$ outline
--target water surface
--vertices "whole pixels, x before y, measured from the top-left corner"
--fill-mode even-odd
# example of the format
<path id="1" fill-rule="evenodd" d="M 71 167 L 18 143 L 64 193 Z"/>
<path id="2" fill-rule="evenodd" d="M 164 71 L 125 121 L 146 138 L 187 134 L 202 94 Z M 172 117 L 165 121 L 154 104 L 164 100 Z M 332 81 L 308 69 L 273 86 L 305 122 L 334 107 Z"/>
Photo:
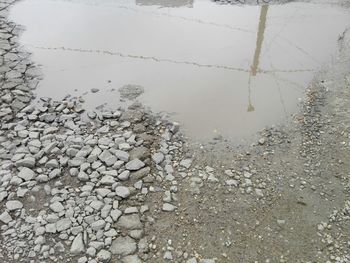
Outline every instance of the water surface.
<path id="1" fill-rule="evenodd" d="M 119 106 L 120 95 L 117 90 L 126 85 L 138 85 L 143 87 L 145 92 L 138 99 L 154 111 L 171 113 L 171 118 L 183 124 L 186 134 L 197 140 L 207 140 L 219 135 L 235 140 L 245 138 L 268 126 L 285 122 L 297 111 L 298 100 L 316 72 L 336 55 L 338 37 L 350 23 L 350 13 L 336 6 L 296 3 L 281 5 L 259 6 L 224 5 L 208 0 L 138 0 L 134 1 L 128 0 L 25 0 L 14 6 L 11 13 L 11 19 L 25 26 L 26 30 L 21 37 L 21 42 L 33 55 L 33 60 L 42 65 L 43 79 L 36 91 L 38 95 L 60 99 L 69 94 L 78 96 L 84 94 L 87 108 L 92 109 L 106 102 L 111 107 Z M 99 88 L 99 93 L 90 93 L 91 88 Z"/>

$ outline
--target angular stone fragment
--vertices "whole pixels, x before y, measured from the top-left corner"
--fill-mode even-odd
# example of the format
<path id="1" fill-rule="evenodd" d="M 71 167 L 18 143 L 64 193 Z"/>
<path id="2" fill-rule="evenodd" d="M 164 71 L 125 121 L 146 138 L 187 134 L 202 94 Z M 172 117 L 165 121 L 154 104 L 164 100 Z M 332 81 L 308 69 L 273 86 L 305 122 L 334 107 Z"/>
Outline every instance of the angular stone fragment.
<path id="1" fill-rule="evenodd" d="M 49 206 L 51 210 L 57 213 L 62 212 L 64 210 L 64 206 L 59 202 L 56 202 L 54 203 Z"/>
<path id="2" fill-rule="evenodd" d="M 81 233 L 80 232 L 74 239 L 71 246 L 70 251 L 71 254 L 76 255 L 80 253 L 84 252 L 84 246 L 83 237 Z"/>
<path id="3" fill-rule="evenodd" d="M 146 165 L 142 162 L 142 161 L 138 159 L 135 159 L 127 163 L 125 167 L 127 167 L 125 168 L 131 171 L 136 171 L 140 169 Z"/>
<path id="4" fill-rule="evenodd" d="M 15 200 L 9 200 L 11 201 L 7 201 L 6 206 L 6 208 L 10 211 L 11 211 L 23 208 L 23 204 L 19 201 Z"/>
<path id="5" fill-rule="evenodd" d="M 66 230 L 70 228 L 72 224 L 71 220 L 69 218 L 65 218 L 63 219 L 62 219 L 56 222 L 56 226 L 57 232 L 61 232 Z"/>
<path id="6" fill-rule="evenodd" d="M 0 215 L 0 221 L 6 224 L 12 221 L 12 216 L 11 218 L 10 214 L 6 211 L 4 212 Z"/>
<path id="7" fill-rule="evenodd" d="M 119 186 L 117 187 L 116 187 L 115 191 L 117 195 L 123 198 L 127 198 L 130 194 L 130 192 L 129 188 L 128 188 L 124 186 Z"/>
<path id="8" fill-rule="evenodd" d="M 156 164 L 160 164 L 164 159 L 164 154 L 160 152 L 159 152 L 157 153 L 156 153 L 152 155 L 152 159 Z"/>
<path id="9" fill-rule="evenodd" d="M 29 181 L 33 179 L 35 175 L 35 172 L 32 170 L 26 167 L 23 167 L 19 173 L 18 172 L 18 177 L 23 179 L 25 181 Z"/>

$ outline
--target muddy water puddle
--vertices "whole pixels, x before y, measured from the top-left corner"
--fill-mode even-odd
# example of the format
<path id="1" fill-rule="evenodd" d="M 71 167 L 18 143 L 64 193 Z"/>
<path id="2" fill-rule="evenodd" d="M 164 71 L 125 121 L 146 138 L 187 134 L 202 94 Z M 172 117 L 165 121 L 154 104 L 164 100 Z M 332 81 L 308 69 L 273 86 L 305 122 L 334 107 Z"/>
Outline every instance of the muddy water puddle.
<path id="1" fill-rule="evenodd" d="M 303 97 L 305 88 L 317 72 L 336 55 L 338 38 L 350 24 L 350 13 L 336 6 L 301 3 L 291 3 L 283 5 L 247 6 L 221 4 L 208 0 L 184 0 L 170 1 L 148 0 L 101 0 L 97 1 L 85 0 L 23 0 L 12 8 L 11 19 L 18 23 L 24 25 L 26 29 L 21 38 L 21 42 L 33 55 L 33 60 L 42 66 L 43 78 L 36 92 L 40 96 L 62 99 L 66 95 L 83 96 L 86 106 L 91 110 L 104 104 L 112 108 L 119 104 L 121 98 L 118 90 L 123 87 L 139 87 L 144 92 L 136 98 L 156 112 L 168 112 L 172 119 L 181 123 L 187 135 L 198 140 L 208 140 L 219 135 L 235 140 L 245 138 L 268 126 L 285 122 L 297 111 L 299 97 Z M 93 94 L 90 90 L 98 88 L 99 92 Z"/>

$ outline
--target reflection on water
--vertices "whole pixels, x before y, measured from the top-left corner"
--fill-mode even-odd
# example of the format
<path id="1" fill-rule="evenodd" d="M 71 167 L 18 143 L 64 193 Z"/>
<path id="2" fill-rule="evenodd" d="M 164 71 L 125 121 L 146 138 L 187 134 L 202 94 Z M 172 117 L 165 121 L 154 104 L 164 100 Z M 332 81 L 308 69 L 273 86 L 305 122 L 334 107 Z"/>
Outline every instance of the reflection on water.
<path id="1" fill-rule="evenodd" d="M 266 21 L 268 9 L 268 5 L 263 5 L 261 8 L 260 18 L 259 23 L 257 36 L 257 40 L 256 47 L 254 55 L 253 64 L 251 68 L 251 71 L 249 75 L 248 88 L 248 112 L 253 112 L 255 109 L 253 105 L 252 106 L 251 95 L 251 77 L 257 75 L 259 65 L 259 61 L 262 47 L 266 25 Z"/>
<path id="2" fill-rule="evenodd" d="M 193 0 L 136 0 L 136 4 L 138 5 L 151 6 L 172 7 L 193 7 Z"/>
<path id="3" fill-rule="evenodd" d="M 337 7 L 302 3 L 296 3 L 284 5 L 257 6 L 218 5 L 210 0 L 184 1 L 130 0 L 69 0 L 24 0 L 14 7 L 11 13 L 13 21 L 24 25 L 27 29 L 21 38 L 21 43 L 33 53 L 33 59 L 41 65 L 44 77 L 37 90 L 38 96 L 49 96 L 59 100 L 67 94 L 78 96 L 97 87 L 101 92 L 84 96 L 88 108 L 93 109 L 106 102 L 111 108 L 116 106 L 120 98 L 119 89 L 127 85 L 142 86 L 145 91 L 138 99 L 156 112 L 175 113 L 170 117 L 183 124 L 187 134 L 198 140 L 211 138 L 218 133 L 232 139 L 239 139 L 253 134 L 267 125 L 282 123 L 296 111 L 298 98 L 302 96 L 305 87 L 311 80 L 315 71 L 330 60 L 337 47 L 337 38 L 350 24 L 349 13 Z M 186 8 L 169 8 L 182 6 Z"/>

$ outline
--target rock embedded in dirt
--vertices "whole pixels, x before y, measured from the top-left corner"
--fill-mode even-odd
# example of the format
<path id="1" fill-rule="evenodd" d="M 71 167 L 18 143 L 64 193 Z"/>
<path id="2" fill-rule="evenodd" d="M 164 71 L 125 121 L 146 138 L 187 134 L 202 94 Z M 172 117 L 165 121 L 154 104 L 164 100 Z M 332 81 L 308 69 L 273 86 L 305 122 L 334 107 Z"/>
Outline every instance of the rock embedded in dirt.
<path id="1" fill-rule="evenodd" d="M 168 203 L 164 203 L 162 207 L 162 210 L 167 212 L 171 212 L 177 209 L 177 207 L 173 205 Z"/>
<path id="2" fill-rule="evenodd" d="M 189 169 L 191 167 L 192 163 L 193 160 L 191 159 L 185 159 L 181 161 L 180 164 L 182 166 L 186 168 L 187 169 Z"/>
<path id="3" fill-rule="evenodd" d="M 132 230 L 136 229 L 140 229 L 142 228 L 142 224 L 140 220 L 140 218 L 138 214 L 132 214 L 130 215 L 124 215 L 120 217 L 117 223 L 117 226 L 125 229 L 129 229 Z"/>
<path id="4" fill-rule="evenodd" d="M 120 255 L 124 256 L 132 254 L 136 251 L 137 247 L 136 243 L 132 238 L 128 237 L 117 237 L 112 243 L 110 250 L 114 255 Z"/>

